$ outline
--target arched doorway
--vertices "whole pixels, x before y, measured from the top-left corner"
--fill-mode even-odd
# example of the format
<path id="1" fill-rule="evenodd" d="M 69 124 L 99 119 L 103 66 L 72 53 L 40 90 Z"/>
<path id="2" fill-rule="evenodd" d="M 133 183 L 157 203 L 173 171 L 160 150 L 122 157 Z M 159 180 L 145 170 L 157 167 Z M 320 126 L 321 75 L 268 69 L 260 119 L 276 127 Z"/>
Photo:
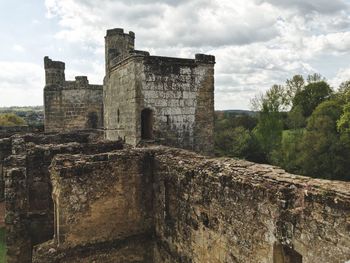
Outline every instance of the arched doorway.
<path id="1" fill-rule="evenodd" d="M 151 109 L 143 109 L 141 112 L 141 138 L 144 139 L 153 139 L 153 113 Z"/>

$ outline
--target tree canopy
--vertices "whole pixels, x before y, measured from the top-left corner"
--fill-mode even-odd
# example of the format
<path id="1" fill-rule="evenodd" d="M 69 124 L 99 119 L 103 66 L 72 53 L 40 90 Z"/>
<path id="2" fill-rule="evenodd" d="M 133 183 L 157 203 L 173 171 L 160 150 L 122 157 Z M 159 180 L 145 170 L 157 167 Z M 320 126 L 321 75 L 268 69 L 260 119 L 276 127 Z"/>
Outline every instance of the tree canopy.
<path id="1" fill-rule="evenodd" d="M 26 125 L 26 122 L 20 117 L 15 114 L 11 113 L 6 113 L 4 114 L 0 114 L 0 126 L 19 126 Z"/>
<path id="2" fill-rule="evenodd" d="M 218 155 L 224 155 L 242 158 L 256 162 L 262 162 L 280 166 L 290 172 L 315 177 L 340 180 L 350 180 L 350 80 L 342 83 L 337 91 L 333 90 L 324 78 L 319 74 L 311 74 L 305 79 L 300 75 L 296 75 L 286 81 L 285 85 L 274 85 L 263 94 L 255 97 L 252 101 L 252 106 L 258 113 L 254 121 L 246 122 L 250 124 L 249 128 L 244 126 L 244 122 L 223 119 L 216 123 L 216 151 Z"/>

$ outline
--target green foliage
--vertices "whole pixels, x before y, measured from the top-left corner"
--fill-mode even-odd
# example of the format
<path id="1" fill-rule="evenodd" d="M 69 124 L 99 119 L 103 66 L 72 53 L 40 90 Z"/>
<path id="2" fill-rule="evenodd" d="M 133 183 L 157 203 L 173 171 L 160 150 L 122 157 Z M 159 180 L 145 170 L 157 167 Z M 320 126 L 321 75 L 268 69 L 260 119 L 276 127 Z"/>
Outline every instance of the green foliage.
<path id="1" fill-rule="evenodd" d="M 256 97 L 251 100 L 252 107 L 256 110 L 260 112 L 278 112 L 282 111 L 285 107 L 286 105 L 287 99 L 285 95 L 285 90 L 283 86 L 279 85 L 273 85 L 270 89 L 266 91 L 266 93 Z"/>
<path id="2" fill-rule="evenodd" d="M 290 172 L 314 177 L 350 181 L 350 80 L 341 84 L 339 90 L 335 93 L 320 74 L 314 74 L 307 77 L 307 83 L 300 74 L 287 81 L 285 86 L 277 85 L 272 86 L 267 92 L 256 97 L 252 100 L 252 107 L 259 112 L 256 122 L 243 119 L 229 117 L 217 119 L 215 139 L 217 154 L 235 157 L 244 158 L 251 161 L 268 163 L 280 166 Z"/>
<path id="3" fill-rule="evenodd" d="M 343 110 L 342 114 L 337 122 L 337 128 L 340 133 L 344 136 L 346 137 L 350 137 L 350 81 L 346 81 L 341 84 L 339 88 L 338 92 L 336 95 L 337 99 L 344 103 Z"/>
<path id="4" fill-rule="evenodd" d="M 300 151 L 300 142 L 303 136 L 305 129 L 294 129 L 290 130 L 284 130 L 282 136 L 281 147 L 273 153 L 272 160 L 273 158 L 273 163 L 281 167 L 290 172 L 296 173 L 300 173 L 300 168 L 297 163 Z"/>
<path id="5" fill-rule="evenodd" d="M 0 114 L 0 126 L 21 126 L 26 124 L 26 122 L 20 117 L 15 114 L 11 113 L 6 113 L 4 114 Z"/>
<path id="6" fill-rule="evenodd" d="M 5 228 L 0 228 L 0 262 L 5 262 L 6 251 L 6 247 L 5 232 Z"/>
<path id="7" fill-rule="evenodd" d="M 28 126 L 34 126 L 39 128 L 44 125 L 43 124 L 44 116 L 43 107 L 41 106 L 26 106 L 22 107 L 0 107 L 0 115 L 2 114 L 9 113 L 14 114 L 22 118 Z"/>
<path id="8" fill-rule="evenodd" d="M 245 114 L 232 114 L 228 112 L 224 114 L 220 113 L 216 113 L 215 124 L 215 152 L 217 156 L 223 156 L 236 157 L 246 159 L 251 161 L 260 162 L 266 162 L 266 160 L 260 156 L 262 155 L 259 143 L 258 142 L 252 131 L 256 125 L 257 121 L 255 117 Z"/>
<path id="9" fill-rule="evenodd" d="M 255 129 L 253 130 L 255 138 L 256 138 L 259 144 L 263 154 L 262 159 L 271 160 L 271 153 L 279 147 L 281 142 L 283 127 L 283 122 L 279 113 L 277 112 L 269 112 L 265 113 L 261 113 L 258 123 Z"/>
<path id="10" fill-rule="evenodd" d="M 342 112 L 342 106 L 338 100 L 330 100 L 322 103 L 318 106 L 312 114 L 308 122 L 307 128 L 301 142 L 300 156 L 298 162 L 301 168 L 301 172 L 304 174 L 315 177 L 331 179 L 350 180 L 349 172 L 350 170 L 350 145 L 346 143 L 337 131 L 336 124 Z"/>
<path id="11" fill-rule="evenodd" d="M 283 87 L 278 85 L 274 85 L 264 94 L 259 97 L 255 98 L 252 102 L 254 106 L 259 108 L 260 112 L 258 120 L 258 123 L 253 132 L 262 152 L 261 159 L 270 160 L 271 162 L 271 156 L 272 152 L 276 150 L 279 146 L 281 141 L 283 128 L 283 121 L 281 112 L 284 108 L 286 104 L 286 99 Z"/>
<path id="12" fill-rule="evenodd" d="M 293 99 L 296 93 L 298 93 L 302 91 L 305 86 L 305 81 L 302 75 L 296 75 L 286 81 L 286 90 L 285 88 L 286 97 L 288 105 L 291 105 Z"/>
<path id="13" fill-rule="evenodd" d="M 301 128 L 306 126 L 306 118 L 304 117 L 302 108 L 299 105 L 295 107 L 288 113 L 287 123 L 288 122 L 287 127 L 294 130 L 295 129 Z"/>
<path id="14" fill-rule="evenodd" d="M 215 139 L 216 144 L 218 147 L 220 155 L 223 155 L 233 157 L 242 157 L 243 153 L 246 151 L 247 145 L 248 140 L 249 142 L 250 136 L 250 132 L 243 127 L 241 126 L 239 127 L 227 129 L 217 135 Z"/>
<path id="15" fill-rule="evenodd" d="M 339 88 L 338 93 L 340 96 L 341 97 L 343 97 L 346 102 L 349 102 L 350 100 L 350 80 L 346 81 L 340 84 Z"/>
<path id="16" fill-rule="evenodd" d="M 294 98 L 293 99 L 293 107 L 292 109 L 296 107 L 300 107 L 302 111 L 304 117 L 309 117 L 312 113 L 315 108 L 321 103 L 330 97 L 333 91 L 332 90 L 330 86 L 325 81 L 321 81 L 319 82 L 312 82 L 310 83 L 303 89 L 299 92 L 296 93 Z"/>
<path id="17" fill-rule="evenodd" d="M 307 76 L 307 80 L 308 84 L 320 82 L 324 82 L 325 80 L 322 76 L 322 75 L 318 73 L 313 73 L 315 74 L 311 74 Z"/>

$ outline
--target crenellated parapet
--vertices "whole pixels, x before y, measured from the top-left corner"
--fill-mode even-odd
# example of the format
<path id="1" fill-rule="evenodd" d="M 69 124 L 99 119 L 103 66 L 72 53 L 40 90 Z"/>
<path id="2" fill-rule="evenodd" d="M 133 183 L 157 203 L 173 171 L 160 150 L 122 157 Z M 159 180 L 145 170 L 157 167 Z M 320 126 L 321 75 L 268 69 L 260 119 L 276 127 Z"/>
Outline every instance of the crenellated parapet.
<path id="1" fill-rule="evenodd" d="M 105 37 L 105 54 L 106 70 L 106 74 L 111 67 L 111 62 L 116 63 L 116 60 L 121 60 L 129 56 L 134 49 L 135 36 L 134 32 L 130 31 L 128 33 L 124 33 L 124 30 L 120 28 L 117 28 L 108 30 Z"/>
<path id="2" fill-rule="evenodd" d="M 196 54 L 195 57 L 195 61 L 198 63 L 202 63 L 215 64 L 215 56 L 211 55 L 201 54 Z"/>
<path id="3" fill-rule="evenodd" d="M 44 57 L 45 78 L 46 82 L 45 81 L 46 86 L 54 85 L 63 86 L 65 82 L 65 63 L 60 61 L 54 61 L 52 60 L 47 56 Z"/>
<path id="4" fill-rule="evenodd" d="M 54 61 L 47 57 L 44 58 L 44 63 L 46 78 L 46 84 L 44 90 L 45 127 L 45 132 L 70 131 L 74 130 L 95 129 L 101 127 L 103 118 L 102 116 L 103 108 L 103 85 L 92 85 L 90 84 L 87 76 L 76 76 L 75 80 L 69 81 L 65 80 L 64 70 L 65 68 L 65 63 L 58 61 Z"/>

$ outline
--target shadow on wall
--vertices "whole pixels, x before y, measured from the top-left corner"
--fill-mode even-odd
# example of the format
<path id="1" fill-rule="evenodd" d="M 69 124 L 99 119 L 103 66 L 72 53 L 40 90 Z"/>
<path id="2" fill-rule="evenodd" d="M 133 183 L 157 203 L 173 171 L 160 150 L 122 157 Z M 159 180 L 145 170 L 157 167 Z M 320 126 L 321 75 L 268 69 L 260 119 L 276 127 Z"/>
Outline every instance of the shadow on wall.
<path id="1" fill-rule="evenodd" d="M 93 129 L 97 129 L 98 127 L 98 116 L 96 112 L 89 112 L 88 117 L 87 123 L 87 127 Z"/>
<path id="2" fill-rule="evenodd" d="M 302 263 L 302 255 L 299 254 L 299 253 L 292 249 L 287 246 L 277 243 L 274 244 L 273 252 L 274 250 L 273 259 L 273 263 Z"/>
<path id="3" fill-rule="evenodd" d="M 153 113 L 151 109 L 145 108 L 147 109 L 143 109 L 141 113 L 141 138 L 144 139 L 153 139 Z"/>

